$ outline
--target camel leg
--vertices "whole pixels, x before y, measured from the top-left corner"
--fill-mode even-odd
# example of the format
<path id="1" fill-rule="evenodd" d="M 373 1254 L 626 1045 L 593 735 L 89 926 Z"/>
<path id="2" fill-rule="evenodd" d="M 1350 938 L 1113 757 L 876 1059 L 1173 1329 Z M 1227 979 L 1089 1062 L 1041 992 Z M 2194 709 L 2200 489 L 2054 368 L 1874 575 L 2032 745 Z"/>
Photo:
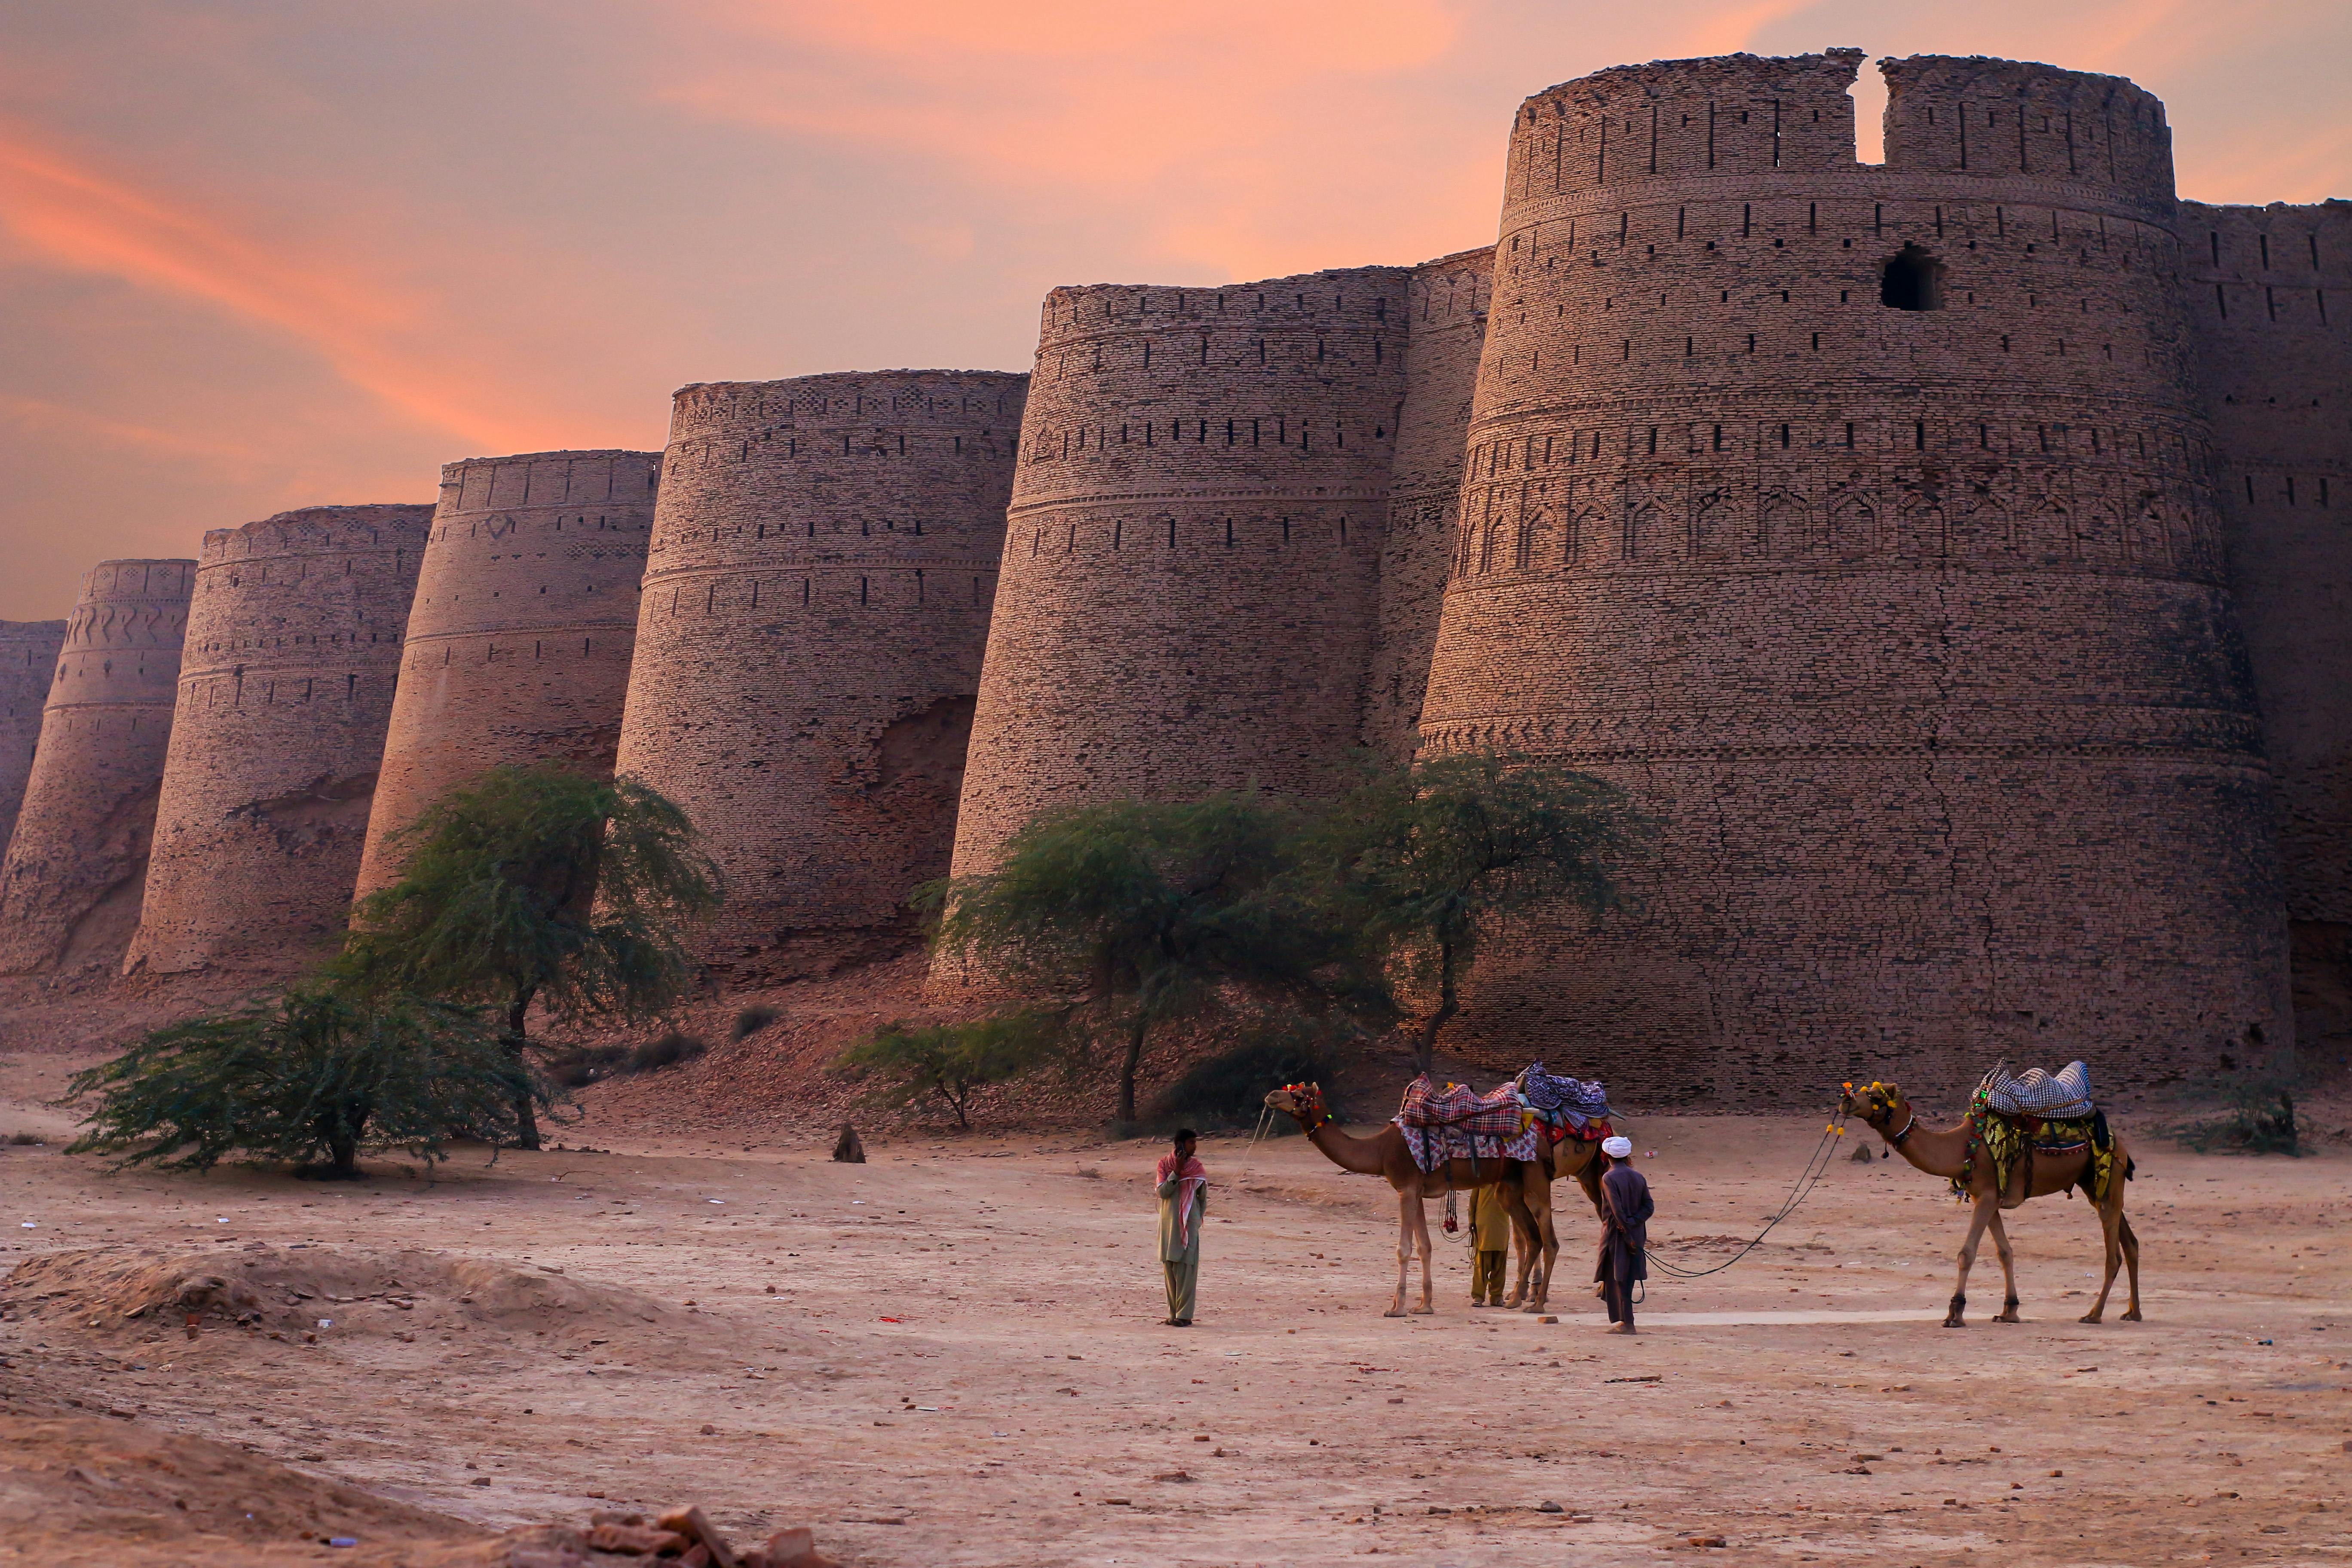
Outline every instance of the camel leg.
<path id="1" fill-rule="evenodd" d="M 2116 1224 L 2125 1260 L 2128 1271 L 2129 1300 L 2127 1310 L 2121 1315 L 2124 1321 L 2141 1321 L 2138 1284 L 2139 1246 L 2126 1216 L 2123 1215 L 2118 1199 Z"/>
<path id="2" fill-rule="evenodd" d="M 2120 1235 L 2123 1215 L 2119 1205 L 2108 1205 L 2100 1211 L 2104 1247 L 2104 1277 L 2101 1289 L 2095 1301 L 2080 1321 L 2095 1324 L 2100 1322 L 2122 1260 L 2123 1250 Z"/>
<path id="3" fill-rule="evenodd" d="M 1537 1246 L 1540 1249 L 1541 1262 L 1532 1286 L 1532 1294 L 1524 1310 L 1541 1314 L 1547 1308 L 1553 1265 L 1557 1253 L 1557 1239 L 1552 1222 L 1549 1177 L 1547 1169 L 1539 1163 L 1528 1167 L 1529 1205 Z"/>
<path id="4" fill-rule="evenodd" d="M 1958 1273 L 1955 1289 L 1943 1326 L 1954 1328 L 1964 1327 L 1965 1290 L 1969 1275 L 1976 1257 L 1980 1239 L 1988 1225 L 1990 1215 L 1996 1212 L 1997 1194 L 1979 1197 L 1975 1204 L 1968 1234 L 1958 1254 Z"/>
<path id="5" fill-rule="evenodd" d="M 1990 1229 L 2004 1275 L 2004 1303 L 2002 1310 L 1993 1318 L 1993 1321 L 2015 1323 L 2021 1321 L 2018 1311 L 2020 1301 L 2015 1280 L 2013 1250 L 2006 1233 L 2005 1226 L 1996 1203 L 1990 1215 Z"/>
<path id="6" fill-rule="evenodd" d="M 1413 1244 L 1413 1219 L 1421 1210 L 1421 1198 L 1417 1192 L 1399 1191 L 1399 1228 L 1397 1247 L 1397 1272 L 1392 1305 L 1383 1315 L 1393 1318 L 1406 1316 L 1407 1281 Z"/>
<path id="7" fill-rule="evenodd" d="M 1428 1226 L 1425 1207 L 1417 1203 L 1413 1205 L 1412 1221 L 1420 1254 L 1422 1279 L 1419 1304 L 1411 1310 L 1417 1315 L 1434 1315 L 1433 1268 L 1433 1245 Z"/>
<path id="8" fill-rule="evenodd" d="M 1539 1237 L 1530 1202 L 1524 1184 L 1516 1187 L 1506 1185 L 1500 1188 L 1511 1226 L 1517 1267 L 1514 1283 L 1503 1305 L 1513 1310 L 1518 1308 L 1528 1296 L 1531 1273 L 1537 1263 Z"/>

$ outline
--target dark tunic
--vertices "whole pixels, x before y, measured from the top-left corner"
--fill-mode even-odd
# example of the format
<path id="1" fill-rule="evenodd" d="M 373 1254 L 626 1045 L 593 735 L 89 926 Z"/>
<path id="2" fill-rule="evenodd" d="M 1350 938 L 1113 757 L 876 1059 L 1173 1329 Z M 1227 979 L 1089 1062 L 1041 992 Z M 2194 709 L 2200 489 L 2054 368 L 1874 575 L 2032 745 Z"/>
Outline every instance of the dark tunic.
<path id="1" fill-rule="evenodd" d="M 1604 1173 L 1601 1181 L 1607 1213 L 1594 1277 L 1595 1282 L 1628 1282 L 1646 1279 L 1646 1221 L 1655 1212 L 1645 1177 L 1631 1166 L 1620 1164 Z"/>

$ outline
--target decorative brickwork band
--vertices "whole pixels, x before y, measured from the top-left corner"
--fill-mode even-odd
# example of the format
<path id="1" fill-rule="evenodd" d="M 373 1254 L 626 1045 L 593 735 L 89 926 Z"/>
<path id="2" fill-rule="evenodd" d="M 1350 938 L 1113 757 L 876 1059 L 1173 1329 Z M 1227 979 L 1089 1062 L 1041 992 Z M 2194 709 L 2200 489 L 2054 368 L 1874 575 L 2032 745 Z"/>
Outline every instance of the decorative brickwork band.
<path id="1" fill-rule="evenodd" d="M 958 874 L 987 868 L 1008 837 L 1040 811 L 1121 795 L 1181 797 L 1254 784 L 1293 795 L 1331 788 L 1357 742 L 1376 609 L 1381 537 L 1404 393 L 1412 275 L 1403 268 L 1365 268 L 1204 289 L 1110 286 L 1055 289 L 1046 300 L 956 838 Z"/>
<path id="2" fill-rule="evenodd" d="M 1028 376 L 992 372 L 900 371 L 688 386 L 677 393 L 617 766 L 684 806 L 728 878 L 728 903 L 707 950 L 714 968 L 735 977 L 787 974 L 905 946 L 913 932 L 908 894 L 947 871 L 958 796 L 996 582 Z"/>
<path id="3" fill-rule="evenodd" d="M 609 771 L 617 740 L 638 612 L 638 595 L 660 474 L 659 454 L 595 449 L 470 459 L 444 466 L 439 503 L 424 549 L 357 887 L 362 896 L 390 882 L 399 869 L 384 840 L 449 789 L 491 766 L 562 758 L 596 772 Z"/>
<path id="4" fill-rule="evenodd" d="M 281 963 L 339 938 L 346 925 L 398 675 L 403 637 L 434 507 L 385 504 L 307 508 L 204 536 L 139 929 L 124 967 L 168 973 L 246 959 Z"/>
<path id="5" fill-rule="evenodd" d="M 1596 1073 L 1640 1071 L 1652 1100 L 1810 1100 L 1833 1077 L 1868 1071 L 1948 1088 L 1982 1058 L 2087 1059 L 2111 1082 L 2200 1071 L 2290 1035 L 2269 774 L 2221 546 L 2215 448 L 2195 386 L 2161 106 L 2127 82 L 2005 62 L 1925 58 L 1888 62 L 1887 164 L 1854 163 L 1849 96 L 1857 51 L 1776 60 L 1744 57 L 1617 68 L 1536 95 L 1518 115 L 1452 568 L 1422 726 L 1430 750 L 1493 746 L 1554 757 L 1624 783 L 1660 821 L 1659 858 L 1638 876 L 1640 907 L 1599 927 L 1541 922 L 1498 947 L 1475 980 L 1462 1044 L 1500 1064 L 1546 1039 L 1570 1039 Z"/>
<path id="6" fill-rule="evenodd" d="M 104 561 L 87 573 L 67 628 L 46 704 L 38 744 L 0 878 L 0 973 L 118 963 L 139 918 L 195 562 L 143 559 Z"/>

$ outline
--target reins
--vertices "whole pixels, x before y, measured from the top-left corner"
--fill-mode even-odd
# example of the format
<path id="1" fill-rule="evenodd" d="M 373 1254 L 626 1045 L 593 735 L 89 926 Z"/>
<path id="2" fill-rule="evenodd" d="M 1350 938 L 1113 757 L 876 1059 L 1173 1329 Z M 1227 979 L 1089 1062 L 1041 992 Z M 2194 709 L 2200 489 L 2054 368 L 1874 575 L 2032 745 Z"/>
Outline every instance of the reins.
<path id="1" fill-rule="evenodd" d="M 1834 1118 L 1825 1128 L 1823 1135 L 1790 1190 L 1788 1199 L 1769 1219 L 1761 1231 L 1728 1259 L 1709 1268 L 1687 1271 L 1660 1257 L 1654 1249 L 1643 1248 L 1648 1261 L 1667 1275 L 1685 1279 L 1702 1278 L 1727 1269 L 1759 1247 L 1774 1227 L 1790 1215 L 1824 1175 L 1846 1129 Z"/>

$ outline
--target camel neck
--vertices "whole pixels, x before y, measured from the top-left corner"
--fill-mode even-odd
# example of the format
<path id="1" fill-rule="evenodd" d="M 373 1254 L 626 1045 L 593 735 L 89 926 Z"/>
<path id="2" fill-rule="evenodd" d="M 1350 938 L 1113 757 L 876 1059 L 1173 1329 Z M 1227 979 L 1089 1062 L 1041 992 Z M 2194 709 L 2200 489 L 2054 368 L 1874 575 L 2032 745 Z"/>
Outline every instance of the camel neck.
<path id="1" fill-rule="evenodd" d="M 1972 1135 L 1969 1123 L 1965 1121 L 1952 1128 L 1932 1129 L 1919 1126 L 1914 1118 L 1909 1133 L 1898 1144 L 1888 1131 L 1881 1132 L 1892 1151 L 1925 1173 L 1949 1180 L 1958 1176 L 1967 1163 L 1968 1147 Z"/>
<path id="2" fill-rule="evenodd" d="M 1383 1174 L 1385 1170 L 1384 1163 L 1373 1144 L 1341 1131 L 1334 1122 L 1327 1120 L 1307 1133 L 1310 1142 L 1337 1165 L 1353 1173 Z"/>

